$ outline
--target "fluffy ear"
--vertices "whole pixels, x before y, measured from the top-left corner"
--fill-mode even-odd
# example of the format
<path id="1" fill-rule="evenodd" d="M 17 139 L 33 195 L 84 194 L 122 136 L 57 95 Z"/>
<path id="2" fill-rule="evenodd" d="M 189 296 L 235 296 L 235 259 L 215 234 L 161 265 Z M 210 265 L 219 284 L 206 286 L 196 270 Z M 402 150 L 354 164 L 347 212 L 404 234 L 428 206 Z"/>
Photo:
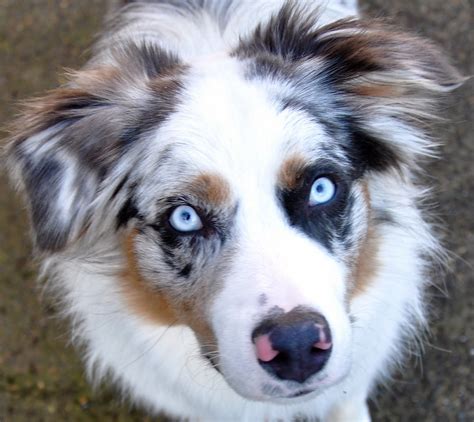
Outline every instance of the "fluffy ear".
<path id="1" fill-rule="evenodd" d="M 413 163 L 420 154 L 430 154 L 432 144 L 425 135 L 423 124 L 436 117 L 436 108 L 440 95 L 452 90 L 460 85 L 464 80 L 450 64 L 445 55 L 431 42 L 403 32 L 392 26 L 378 20 L 349 19 L 341 20 L 325 26 L 318 26 L 318 15 L 311 13 L 289 1 L 286 6 L 264 26 L 259 26 L 250 37 L 241 42 L 235 54 L 245 57 L 258 57 L 261 61 L 261 67 L 278 75 L 274 60 L 267 58 L 277 56 L 281 61 L 276 65 L 285 70 L 279 74 L 285 78 L 289 75 L 294 86 L 307 94 L 314 91 L 316 100 L 329 98 L 322 93 L 330 91 L 333 96 L 339 96 L 339 107 L 349 106 L 348 114 L 352 116 L 359 132 L 363 131 L 384 143 L 405 162 Z"/>
<path id="2" fill-rule="evenodd" d="M 158 49 L 147 46 L 130 46 L 117 51 L 107 64 L 69 74 L 69 83 L 41 98 L 26 102 L 23 114 L 13 125 L 7 157 L 12 176 L 27 197 L 36 246 L 41 250 L 52 252 L 62 250 L 86 231 L 98 204 L 98 197 L 103 185 L 127 149 L 140 138 L 143 120 L 150 105 L 154 108 L 153 119 L 148 118 L 146 125 L 153 127 L 171 111 L 169 104 L 159 102 L 165 97 L 170 95 L 174 86 L 170 70 L 179 64 Z M 165 73 L 171 82 L 160 83 L 159 79 Z"/>
<path id="3" fill-rule="evenodd" d="M 437 117 L 439 101 L 445 94 L 460 86 L 464 80 L 437 46 L 430 42 L 413 35 L 402 32 L 391 26 L 379 22 L 348 20 L 338 22 L 320 29 L 317 36 L 318 43 L 315 52 L 324 62 L 324 72 L 331 84 L 344 93 L 344 97 L 357 117 L 357 124 L 371 136 L 385 142 L 398 156 L 401 161 L 412 167 L 420 156 L 432 155 L 435 144 L 426 133 L 429 126 Z"/>

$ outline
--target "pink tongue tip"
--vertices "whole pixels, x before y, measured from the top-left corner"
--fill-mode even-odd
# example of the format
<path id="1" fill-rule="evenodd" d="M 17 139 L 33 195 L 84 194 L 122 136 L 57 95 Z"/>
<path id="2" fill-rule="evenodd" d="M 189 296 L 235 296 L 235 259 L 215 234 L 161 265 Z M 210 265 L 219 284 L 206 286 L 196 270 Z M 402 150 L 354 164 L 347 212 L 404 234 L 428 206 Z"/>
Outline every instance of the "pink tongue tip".
<path id="1" fill-rule="evenodd" d="M 263 362 L 268 362 L 274 359 L 279 353 L 279 352 L 273 349 L 271 343 L 268 333 L 257 337 L 254 342 L 255 344 L 258 359 Z"/>

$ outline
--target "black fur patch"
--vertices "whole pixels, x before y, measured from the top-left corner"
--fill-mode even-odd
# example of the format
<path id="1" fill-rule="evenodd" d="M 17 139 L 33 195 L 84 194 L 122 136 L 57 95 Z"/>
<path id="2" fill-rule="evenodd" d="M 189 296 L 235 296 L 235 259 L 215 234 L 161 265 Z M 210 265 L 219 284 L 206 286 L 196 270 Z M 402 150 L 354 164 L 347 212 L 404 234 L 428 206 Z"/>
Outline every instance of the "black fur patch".
<path id="1" fill-rule="evenodd" d="M 171 73 L 178 67 L 182 65 L 180 59 L 172 53 L 164 50 L 158 46 L 150 43 L 143 42 L 139 44 L 131 42 L 114 52 L 120 65 L 124 67 L 124 71 L 137 75 L 144 74 L 147 78 L 152 79 L 167 74 Z"/>
<path id="2" fill-rule="evenodd" d="M 57 207 L 62 205 L 57 203 L 64 174 L 64 169 L 56 159 L 48 158 L 38 163 L 26 162 L 29 163 L 25 167 L 25 182 L 26 190 L 30 198 L 32 223 L 35 230 L 35 238 L 37 246 L 41 249 L 45 250 L 56 251 L 62 248 L 66 244 L 70 228 L 68 222 L 63 222 L 59 217 L 59 211 Z"/>
<path id="3" fill-rule="evenodd" d="M 392 147 L 382 140 L 377 139 L 371 135 L 363 131 L 354 124 L 350 124 L 350 143 L 343 146 L 354 168 L 358 168 L 358 174 L 362 175 L 366 170 L 383 171 L 389 168 L 398 168 L 400 163 L 400 157 Z"/>
<path id="4" fill-rule="evenodd" d="M 180 276 L 186 278 L 189 276 L 192 270 L 192 264 L 187 264 L 180 270 L 179 275 Z"/>
<path id="5" fill-rule="evenodd" d="M 310 237 L 320 243 L 330 251 L 333 251 L 334 241 L 344 244 L 351 235 L 351 221 L 349 217 L 354 202 L 349 195 L 350 181 L 344 173 L 333 166 L 323 164 L 310 166 L 303 174 L 300 185 L 292 190 L 278 190 L 276 194 L 279 198 L 291 225 L 300 229 Z M 334 199 L 326 204 L 309 206 L 309 199 L 311 186 L 316 179 L 323 176 L 328 177 L 336 184 L 336 193 Z"/>
<path id="6" fill-rule="evenodd" d="M 132 198 L 128 198 L 127 200 L 120 210 L 117 216 L 116 228 L 118 229 L 126 226 L 130 220 L 139 216 L 139 212 Z"/>
<path id="7" fill-rule="evenodd" d="M 295 3 L 287 2 L 276 15 L 272 17 L 266 25 L 259 24 L 251 36 L 241 41 L 234 53 L 240 57 L 253 57 L 263 53 L 281 56 L 284 60 L 293 61 L 312 57 L 317 46 L 317 37 L 313 27 L 318 18 L 316 12 L 305 17 L 301 9 L 295 5 Z"/>

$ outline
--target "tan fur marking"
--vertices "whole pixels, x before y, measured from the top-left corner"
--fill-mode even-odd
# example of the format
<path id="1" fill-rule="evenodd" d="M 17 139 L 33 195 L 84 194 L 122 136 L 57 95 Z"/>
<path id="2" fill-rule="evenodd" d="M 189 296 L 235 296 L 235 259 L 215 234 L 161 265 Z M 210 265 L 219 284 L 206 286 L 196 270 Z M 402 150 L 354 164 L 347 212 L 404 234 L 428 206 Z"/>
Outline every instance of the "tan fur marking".
<path id="1" fill-rule="evenodd" d="M 120 278 L 122 291 L 128 305 L 133 312 L 147 321 L 159 325 L 169 325 L 178 323 L 178 317 L 176 312 L 171 306 L 166 298 L 150 288 L 139 273 L 134 244 L 134 239 L 137 233 L 133 232 L 126 237 L 124 244 L 124 252 L 126 259 L 127 267 Z"/>
<path id="2" fill-rule="evenodd" d="M 368 288 L 376 276 L 379 267 L 378 254 L 380 240 L 376 232 L 376 229 L 371 225 L 370 212 L 370 195 L 367 184 L 363 184 L 363 194 L 369 209 L 369 225 L 366 238 L 365 239 L 359 250 L 359 254 L 353 270 L 353 287 L 350 296 L 350 300 L 367 291 Z"/>
<path id="3" fill-rule="evenodd" d="M 355 84 L 354 85 L 351 90 L 355 94 L 368 97 L 397 97 L 403 95 L 403 90 L 397 87 L 388 85 L 377 84 L 363 84 L 359 85 Z"/>
<path id="4" fill-rule="evenodd" d="M 221 207 L 229 204 L 231 200 L 231 196 L 229 184 L 224 179 L 218 175 L 209 173 L 202 173 L 191 182 L 189 186 L 190 192 L 205 202 L 218 207 Z"/>
<path id="5" fill-rule="evenodd" d="M 90 92 L 95 92 L 105 88 L 105 89 L 110 88 L 110 83 L 120 83 L 120 71 L 117 67 L 107 66 L 105 67 L 93 68 L 85 70 L 75 71 L 74 70 L 66 72 L 66 81 L 73 81 L 73 85 L 81 88 Z"/>
<path id="6" fill-rule="evenodd" d="M 354 273 L 354 285 L 350 297 L 352 299 L 357 296 L 366 292 L 377 274 L 379 266 L 378 261 L 379 239 L 373 229 L 370 228 L 366 239 L 360 250 Z"/>
<path id="7" fill-rule="evenodd" d="M 196 334 L 202 345 L 208 346 L 216 343 L 214 335 L 204 316 L 200 309 L 199 303 L 200 299 L 196 298 L 192 301 L 184 301 L 178 304 L 171 302 L 165 295 L 151 289 L 139 272 L 134 243 L 137 232 L 131 232 L 125 239 L 123 243 L 123 248 L 126 259 L 127 267 L 123 272 L 120 278 L 122 291 L 128 305 L 134 314 L 140 317 L 146 321 L 160 326 L 179 325 L 179 324 L 186 325 L 192 328 Z"/>
<path id="8" fill-rule="evenodd" d="M 202 312 L 197 312 L 198 306 L 197 308 L 196 304 L 187 303 L 183 305 L 183 316 L 186 320 L 186 325 L 192 328 L 202 347 L 205 352 L 209 349 L 214 350 L 217 348 L 217 342 L 215 338 L 214 334 L 205 317 Z"/>
<path id="9" fill-rule="evenodd" d="M 278 177 L 278 185 L 283 189 L 287 190 L 291 190 L 296 188 L 300 182 L 303 171 L 307 167 L 308 163 L 302 156 L 295 154 L 284 162 L 280 170 Z"/>

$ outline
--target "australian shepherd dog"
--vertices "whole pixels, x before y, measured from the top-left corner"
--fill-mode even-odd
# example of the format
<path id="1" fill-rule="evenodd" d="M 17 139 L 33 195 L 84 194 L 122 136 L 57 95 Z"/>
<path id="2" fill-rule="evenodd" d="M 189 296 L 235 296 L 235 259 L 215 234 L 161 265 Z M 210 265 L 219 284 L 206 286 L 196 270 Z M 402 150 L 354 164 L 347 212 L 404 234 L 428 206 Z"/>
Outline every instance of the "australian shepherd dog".
<path id="1" fill-rule="evenodd" d="M 43 97 L 28 102 L 22 116 L 15 122 L 7 153 L 12 176 L 28 202 L 35 245 L 50 292 L 60 299 L 92 380 L 110 379 L 121 391 L 152 414 L 164 413 L 174 418 L 207 421 L 256 421 L 291 420 L 299 417 L 329 421 L 370 421 L 366 400 L 373 389 L 408 352 L 407 345 L 425 324 L 424 288 L 430 281 L 428 268 L 442 251 L 420 204 L 427 190 L 420 184 L 420 163 L 433 153 L 434 142 L 426 132 L 436 115 L 437 99 L 460 84 L 461 78 L 435 45 L 378 20 L 359 19 L 352 1 L 218 0 L 159 0 L 129 2 L 110 19 L 85 68 L 69 73 L 67 83 Z"/>

